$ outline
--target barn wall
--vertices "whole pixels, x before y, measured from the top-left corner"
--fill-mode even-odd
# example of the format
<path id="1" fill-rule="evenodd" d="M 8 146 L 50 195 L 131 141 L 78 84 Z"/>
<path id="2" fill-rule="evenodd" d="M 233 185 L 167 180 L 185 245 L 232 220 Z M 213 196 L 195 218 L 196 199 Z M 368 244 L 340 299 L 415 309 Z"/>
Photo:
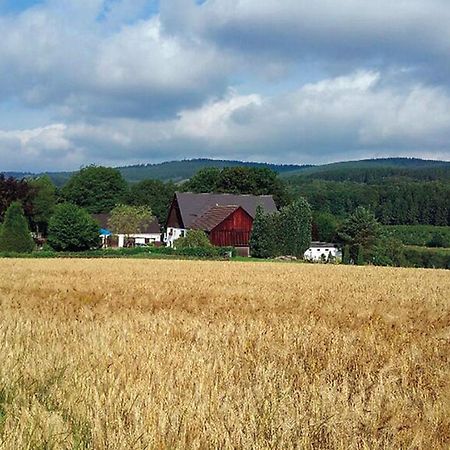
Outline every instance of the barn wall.
<path id="1" fill-rule="evenodd" d="M 245 247 L 249 245 L 250 234 L 252 228 L 253 220 L 242 208 L 238 209 L 220 224 L 215 229 L 211 231 L 210 236 L 211 243 L 216 246 L 224 246 Z"/>

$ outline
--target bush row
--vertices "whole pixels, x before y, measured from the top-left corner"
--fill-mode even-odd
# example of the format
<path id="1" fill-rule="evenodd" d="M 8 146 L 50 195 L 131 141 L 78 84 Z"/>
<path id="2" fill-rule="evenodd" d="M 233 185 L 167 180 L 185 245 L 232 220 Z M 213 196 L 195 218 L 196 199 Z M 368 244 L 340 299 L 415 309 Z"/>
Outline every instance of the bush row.
<path id="1" fill-rule="evenodd" d="M 410 246 L 405 246 L 403 251 L 407 266 L 410 267 L 434 268 L 443 269 L 450 269 L 450 249 L 434 249 L 422 247 Z"/>
<path id="2" fill-rule="evenodd" d="M 156 257 L 160 255 L 164 257 L 177 257 L 211 259 L 221 259 L 236 255 L 235 249 L 231 247 L 199 247 L 193 248 L 175 249 L 167 247 L 135 247 L 135 248 L 105 249 L 91 250 L 79 252 L 58 252 L 51 250 L 36 251 L 28 254 L 13 252 L 0 252 L 0 257 L 7 258 L 110 258 L 133 257 Z"/>

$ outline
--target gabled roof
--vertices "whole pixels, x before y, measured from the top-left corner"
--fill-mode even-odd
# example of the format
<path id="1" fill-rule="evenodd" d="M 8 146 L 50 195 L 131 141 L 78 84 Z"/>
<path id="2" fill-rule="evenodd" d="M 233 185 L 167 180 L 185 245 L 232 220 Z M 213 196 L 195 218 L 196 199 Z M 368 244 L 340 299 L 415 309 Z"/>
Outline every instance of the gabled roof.
<path id="1" fill-rule="evenodd" d="M 104 231 L 109 231 L 109 227 L 108 223 L 110 216 L 107 212 L 102 214 L 92 214 L 92 216 L 99 224 L 101 229 L 106 230 Z M 160 226 L 155 218 L 148 224 L 148 225 L 141 230 L 139 234 L 153 234 L 160 233 Z"/>
<path id="2" fill-rule="evenodd" d="M 209 232 L 213 230 L 216 226 L 220 224 L 240 207 L 235 205 L 231 205 L 221 206 L 217 205 L 212 207 L 209 209 L 195 220 L 194 221 L 191 226 L 192 229 L 198 229 Z"/>
<path id="3" fill-rule="evenodd" d="M 240 206 L 254 219 L 257 207 L 261 206 L 266 213 L 272 213 L 277 211 L 275 203 L 271 195 L 264 195 L 260 196 L 248 195 L 206 193 L 176 192 L 175 196 L 177 201 L 183 223 L 185 228 L 191 228 L 194 222 L 209 209 L 215 206 Z"/>

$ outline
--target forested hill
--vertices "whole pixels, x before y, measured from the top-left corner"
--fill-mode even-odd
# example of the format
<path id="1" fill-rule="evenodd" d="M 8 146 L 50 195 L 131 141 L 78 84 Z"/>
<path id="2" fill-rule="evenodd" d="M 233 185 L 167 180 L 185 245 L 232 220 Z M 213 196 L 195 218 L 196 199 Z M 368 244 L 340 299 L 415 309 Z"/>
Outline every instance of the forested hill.
<path id="1" fill-rule="evenodd" d="M 364 160 L 339 162 L 328 164 L 304 167 L 300 170 L 287 171 L 283 172 L 283 177 L 293 177 L 297 175 L 306 177 L 312 179 L 328 179 L 338 181 L 350 181 L 367 182 L 368 180 L 363 178 L 363 174 L 375 174 L 375 177 L 409 176 L 414 179 L 426 179 L 427 176 L 432 176 L 432 171 L 438 171 L 436 177 L 439 178 L 450 170 L 450 162 L 446 161 L 432 160 L 426 160 L 415 158 L 381 158 L 377 159 L 368 159 Z M 423 177 L 422 173 L 428 174 Z"/>
<path id="2" fill-rule="evenodd" d="M 163 181 L 171 181 L 178 182 L 186 180 L 192 177 L 199 169 L 213 167 L 222 168 L 226 167 L 239 166 L 267 168 L 279 173 L 297 173 L 306 168 L 314 167 L 310 165 L 276 164 L 253 162 L 246 162 L 233 160 L 193 159 L 188 160 L 172 161 L 154 164 L 142 164 L 129 166 L 117 167 L 127 181 L 133 183 L 148 179 L 155 179 Z M 61 187 L 73 174 L 73 172 L 46 172 L 57 186 Z M 11 176 L 15 178 L 26 178 L 41 175 L 27 172 L 4 172 L 6 176 Z"/>
<path id="3" fill-rule="evenodd" d="M 196 159 L 190 159 L 192 160 L 173 161 L 156 164 L 143 164 L 118 168 L 126 180 L 130 182 L 136 182 L 145 179 L 158 179 L 164 181 L 172 180 L 176 182 L 186 180 L 192 177 L 199 169 L 213 167 L 220 168 L 236 166 L 267 168 L 279 173 L 294 173 L 313 166 L 309 165 L 286 165 L 230 160 Z"/>
<path id="4" fill-rule="evenodd" d="M 143 164 L 130 166 L 118 167 L 125 179 L 132 183 L 148 179 L 158 179 L 164 181 L 171 180 L 177 182 L 189 179 L 200 169 L 210 167 L 216 167 L 221 168 L 234 166 L 265 167 L 275 171 L 285 178 L 294 179 L 298 176 L 313 179 L 319 179 L 339 181 L 351 181 L 367 183 L 373 181 L 377 182 L 387 178 L 399 177 L 417 180 L 430 180 L 443 179 L 448 180 L 450 176 L 450 162 L 426 160 L 411 158 L 384 158 L 342 162 L 323 165 L 279 165 L 275 164 L 229 160 L 196 159 L 166 162 L 155 164 Z M 62 186 L 71 176 L 73 172 L 47 172 L 57 186 Z M 31 177 L 38 174 L 15 172 L 5 173 L 16 178 Z"/>

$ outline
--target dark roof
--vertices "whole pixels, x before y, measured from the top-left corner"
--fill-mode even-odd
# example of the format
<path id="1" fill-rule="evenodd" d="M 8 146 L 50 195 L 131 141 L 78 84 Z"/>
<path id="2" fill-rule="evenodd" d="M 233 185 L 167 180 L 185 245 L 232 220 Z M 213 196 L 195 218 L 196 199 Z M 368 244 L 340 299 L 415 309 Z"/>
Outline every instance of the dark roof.
<path id="1" fill-rule="evenodd" d="M 266 213 L 272 213 L 277 211 L 275 203 L 271 195 L 264 195 L 260 196 L 248 195 L 206 193 L 176 192 L 176 196 L 184 227 L 191 228 L 194 221 L 209 209 L 214 206 L 240 206 L 254 219 L 257 207 L 261 206 Z"/>
<path id="2" fill-rule="evenodd" d="M 234 205 L 228 205 L 224 206 L 214 206 L 209 209 L 199 217 L 197 217 L 191 225 L 191 228 L 203 230 L 208 232 L 212 230 L 221 223 L 234 212 L 241 207 Z"/>
<path id="3" fill-rule="evenodd" d="M 109 230 L 108 222 L 111 214 L 105 213 L 101 214 L 92 214 L 92 216 L 99 224 L 101 229 Z M 153 218 L 153 220 L 144 228 L 139 232 L 142 234 L 149 234 L 160 233 L 160 226 L 155 218 Z"/>
<path id="4" fill-rule="evenodd" d="M 316 241 L 312 241 L 310 247 L 317 247 L 322 248 L 337 247 L 337 244 L 333 243 L 329 243 Z"/>

